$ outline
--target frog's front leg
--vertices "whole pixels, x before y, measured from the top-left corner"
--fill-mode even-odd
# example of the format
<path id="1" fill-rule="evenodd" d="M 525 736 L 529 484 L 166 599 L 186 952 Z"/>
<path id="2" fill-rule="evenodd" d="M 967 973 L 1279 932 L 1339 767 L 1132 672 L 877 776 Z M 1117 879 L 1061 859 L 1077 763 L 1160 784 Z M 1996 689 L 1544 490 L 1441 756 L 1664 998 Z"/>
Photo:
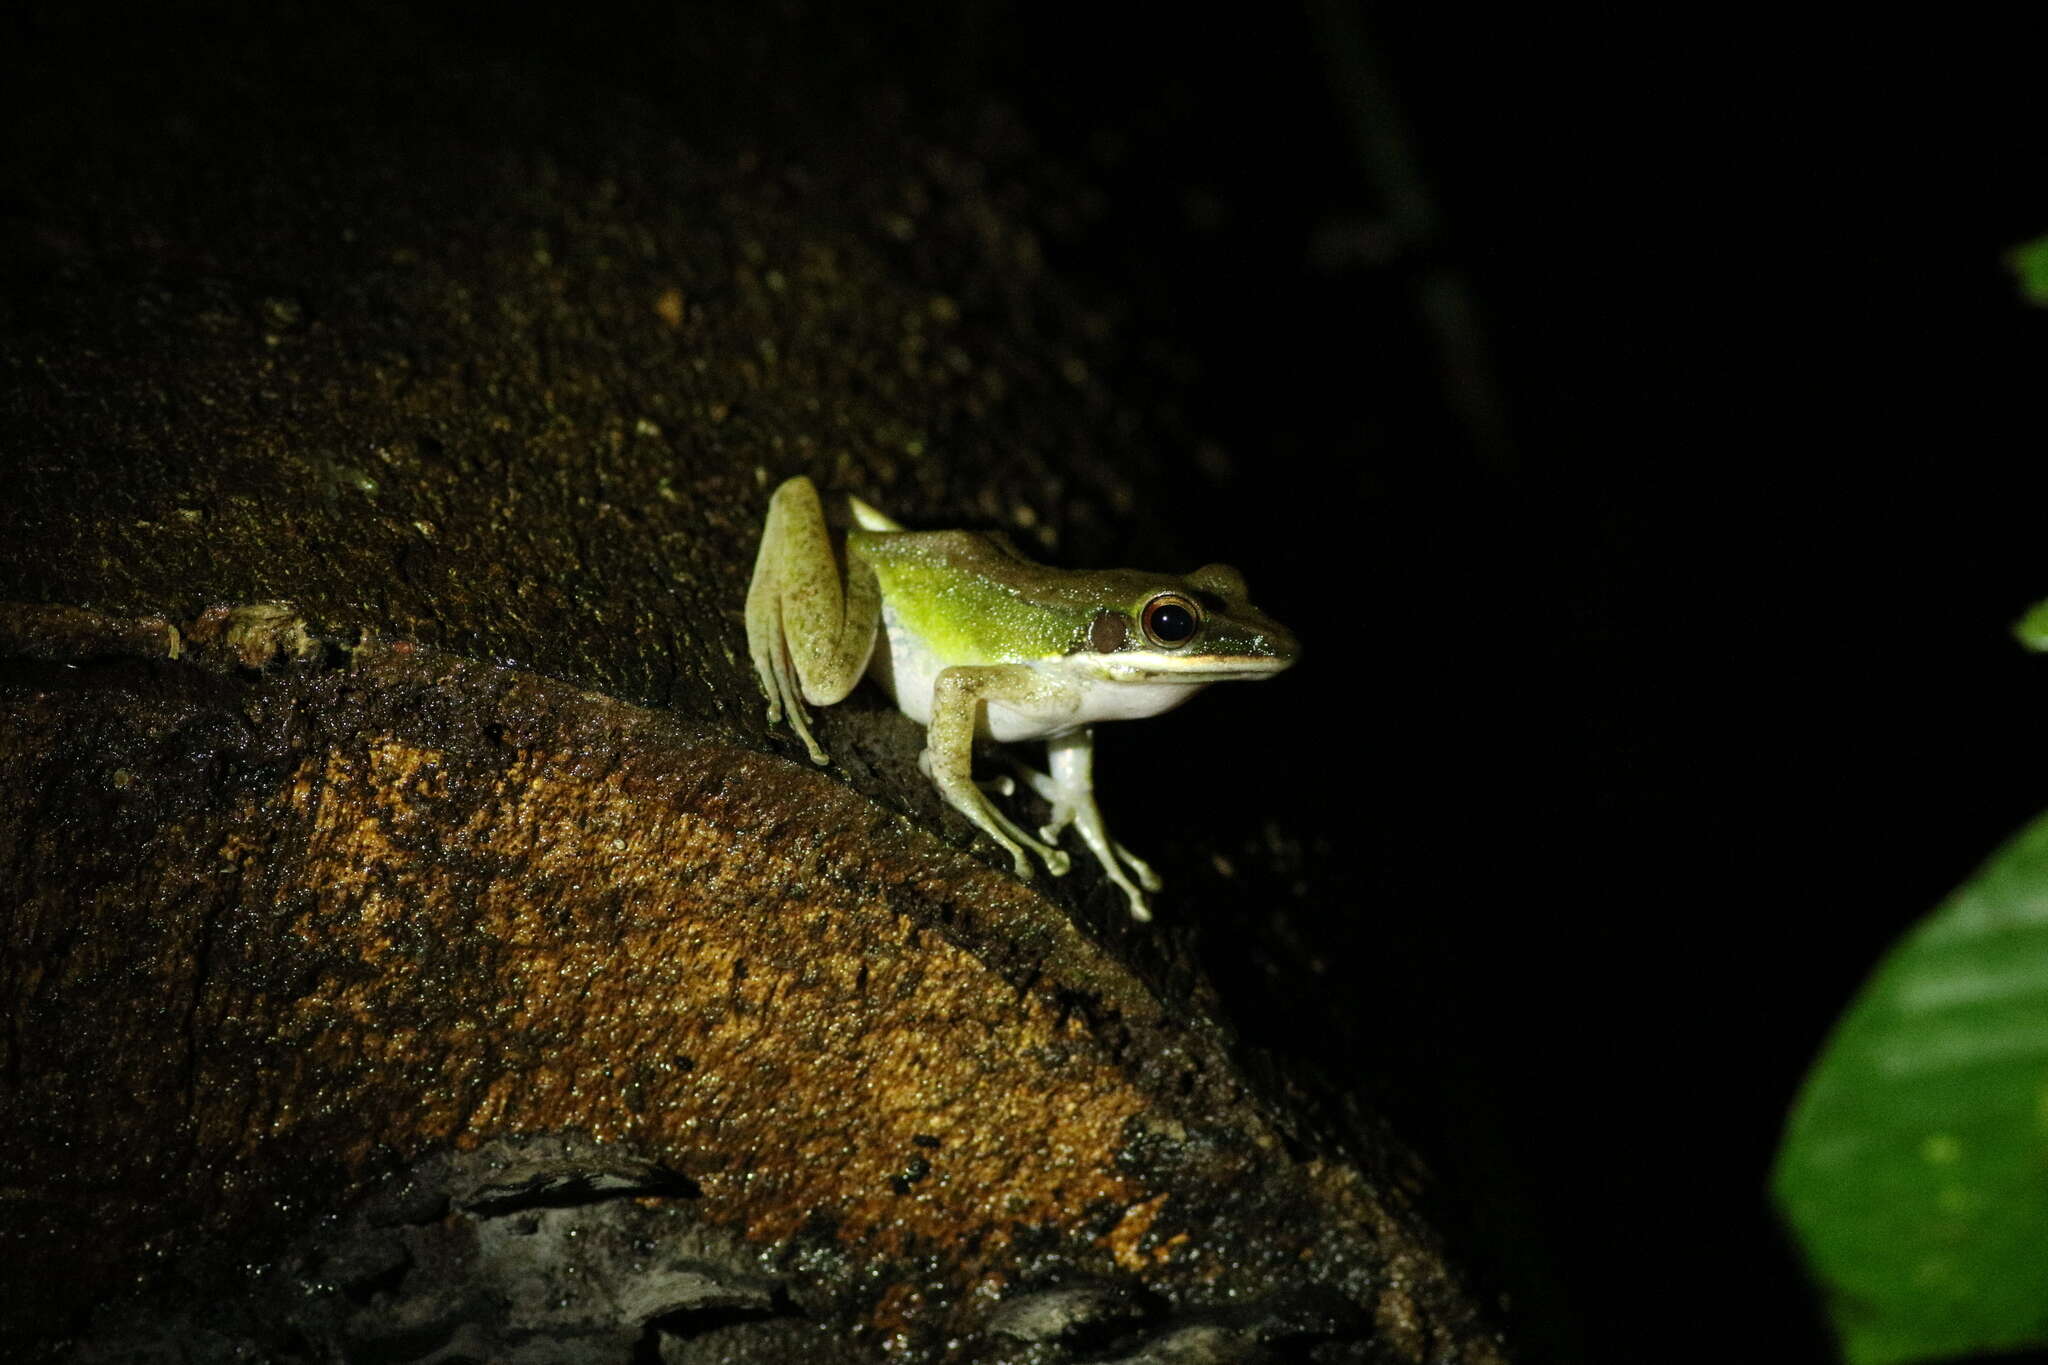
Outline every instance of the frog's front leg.
<path id="1" fill-rule="evenodd" d="M 771 726 L 785 713 L 816 764 L 825 765 L 830 759 L 812 736 L 802 702 L 824 707 L 843 699 L 860 681 L 876 643 L 880 615 L 879 588 L 871 565 L 849 551 L 843 579 L 814 485 L 800 475 L 783 482 L 772 497 L 746 605 L 746 622 L 751 656 L 767 699 Z"/>
<path id="2" fill-rule="evenodd" d="M 1069 822 L 1075 825 L 1111 880 L 1126 894 L 1131 917 L 1143 923 L 1151 918 L 1143 892 L 1157 892 L 1164 884 L 1147 863 L 1110 838 L 1092 791 L 1093 729 L 1085 728 L 1047 740 L 1051 776 L 1025 769 L 1026 780 L 1053 806 L 1051 821 L 1040 833 L 1049 839 L 1056 838 Z"/>
<path id="3" fill-rule="evenodd" d="M 1060 703 L 1064 686 L 1023 665 L 952 666 L 941 670 L 934 681 L 932 715 L 927 730 L 926 767 L 943 798 L 1011 853 L 1018 878 L 1029 881 L 1033 873 L 1023 848 L 1028 847 L 1039 856 L 1054 876 L 1064 875 L 1070 868 L 1069 856 L 1025 832 L 989 802 L 972 777 L 972 744 L 983 705 L 993 702 L 1037 709 Z"/>
<path id="4" fill-rule="evenodd" d="M 1013 766 L 1031 789 L 1051 807 L 1050 819 L 1038 832 L 1047 842 L 1056 842 L 1067 827 L 1082 819 L 1086 808 L 1084 838 L 1094 846 L 1086 831 L 1090 828 L 1101 832 L 1116 861 L 1102 860 L 1114 879 L 1131 895 L 1131 888 L 1117 875 L 1119 863 L 1129 868 L 1146 893 L 1162 890 L 1163 882 L 1147 862 L 1114 839 L 1109 839 L 1092 790 L 1092 730 L 1050 741 L 1048 745 L 1059 778 L 1012 758 Z M 1141 897 L 1132 896 L 1134 916 L 1142 920 L 1150 918 Z"/>

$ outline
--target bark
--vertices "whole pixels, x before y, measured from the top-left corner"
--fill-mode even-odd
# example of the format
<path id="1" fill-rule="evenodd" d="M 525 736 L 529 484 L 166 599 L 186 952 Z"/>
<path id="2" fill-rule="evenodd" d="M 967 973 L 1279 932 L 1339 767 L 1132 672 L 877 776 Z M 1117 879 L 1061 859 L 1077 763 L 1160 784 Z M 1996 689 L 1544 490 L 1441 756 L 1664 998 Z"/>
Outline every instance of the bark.
<path id="1" fill-rule="evenodd" d="M 824 715 L 822 737 L 843 766 L 820 772 L 764 725 L 738 614 L 767 486 L 795 471 L 910 509 L 1103 545 L 1134 503 L 1126 443 L 1147 421 L 1106 384 L 1115 344 L 1041 259 L 1042 223 L 1062 208 L 1061 176 L 998 111 L 935 120 L 886 87 L 848 102 L 825 74 L 762 86 L 732 53 L 780 52 L 765 19 L 691 27 L 654 97 L 618 95 L 572 59 L 507 61 L 425 30 L 394 39 L 336 20 L 301 42 L 235 30 L 160 62 L 157 33 L 93 40 L 121 92 L 84 111 L 52 85 L 81 34 L 38 33 L 9 121 L 28 199 L 13 219 L 0 396 L 0 601 L 0 1003 L 0 1236 L 28 1291 L 0 1302 L 4 1339 L 94 1359 L 160 1347 L 309 1359 L 1070 1359 L 1499 1359 L 1502 1349 L 1414 1205 L 1407 1160 L 1368 1130 L 1334 1143 L 1247 1070 L 1178 945 L 1130 926 L 1092 870 L 1055 889 L 1016 882 L 917 775 L 918 728 L 869 695 Z"/>

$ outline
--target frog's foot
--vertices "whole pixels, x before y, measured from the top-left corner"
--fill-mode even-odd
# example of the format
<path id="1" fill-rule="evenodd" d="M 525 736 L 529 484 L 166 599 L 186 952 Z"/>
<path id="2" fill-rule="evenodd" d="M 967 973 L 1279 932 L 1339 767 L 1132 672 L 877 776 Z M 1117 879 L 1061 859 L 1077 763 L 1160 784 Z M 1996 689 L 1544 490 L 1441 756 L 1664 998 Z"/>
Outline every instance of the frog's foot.
<path id="1" fill-rule="evenodd" d="M 1022 880 L 1030 880 L 1034 874 L 1033 864 L 1024 850 L 1028 849 L 1040 858 L 1051 876 L 1063 876 L 1072 868 L 1069 854 L 1031 836 L 986 798 L 984 788 L 997 788 L 1007 795 L 1014 790 L 1014 783 L 1002 778 L 986 784 L 949 778 L 946 768 L 933 760 L 932 751 L 928 748 L 920 754 L 919 766 L 922 772 L 933 780 L 943 797 L 1011 855 L 1016 875 Z"/>
<path id="2" fill-rule="evenodd" d="M 813 736 L 806 711 L 799 698 L 800 694 L 793 678 L 786 650 L 778 640 L 765 647 L 766 659 L 757 656 L 756 662 L 767 697 L 767 720 L 771 729 L 781 721 L 786 713 L 791 728 L 804 744 L 812 761 L 821 766 L 829 765 L 829 757 Z"/>
<path id="3" fill-rule="evenodd" d="M 1067 827 L 1075 820 L 1077 811 L 1064 799 L 1058 786 L 1050 775 L 1005 752 L 1002 757 L 1029 789 L 1051 806 L 1049 821 L 1039 828 L 1039 837 L 1048 843 L 1056 844 Z M 994 783 L 982 783 L 987 790 L 999 783 L 1003 785 L 1002 794 L 1008 796 L 1015 788 L 1015 782 L 1008 778 L 997 778 Z"/>
<path id="4" fill-rule="evenodd" d="M 1140 858 L 1118 842 L 1111 840 L 1110 845 L 1118 858 L 1126 865 L 1145 891 L 1155 893 L 1163 889 L 1163 881 L 1146 861 Z"/>
<path id="5" fill-rule="evenodd" d="M 1071 822 L 1078 830 L 1111 881 L 1125 893 L 1130 914 L 1141 923 L 1152 918 L 1144 894 L 1161 890 L 1163 883 L 1150 865 L 1109 837 L 1092 789 L 1092 731 L 1084 730 L 1048 741 L 1051 774 L 1024 769 L 1026 780 L 1036 792 L 1053 805 L 1053 821 L 1040 832 L 1051 838 Z"/>
<path id="6" fill-rule="evenodd" d="M 1099 811 L 1094 805 L 1091 788 L 1078 794 L 1071 788 L 1062 786 L 1053 776 L 1019 759 L 1005 755 L 1006 760 L 1030 789 L 1051 806 L 1050 818 L 1039 830 L 1039 837 L 1049 844 L 1057 844 L 1065 830 L 1082 818 L 1084 802 L 1097 826 L 1102 825 Z M 1116 861 L 1124 866 L 1146 892 L 1158 892 L 1164 884 L 1148 863 L 1114 840 L 1108 840 Z M 1004 777 L 981 784 L 985 790 L 1000 788 L 1003 795 L 1008 796 L 1016 785 Z M 1140 896 L 1134 915 L 1141 919 L 1147 918 Z M 1116 865 L 1105 862 L 1114 877 Z"/>
<path id="7" fill-rule="evenodd" d="M 829 756 L 813 736 L 804 708 L 800 704 L 792 703 L 788 706 L 788 718 L 792 729 L 804 744 L 812 761 L 819 766 L 827 766 L 830 762 Z"/>
<path id="8" fill-rule="evenodd" d="M 1071 870 L 1071 857 L 1066 852 L 1032 836 L 996 807 L 984 802 L 987 814 L 998 824 L 1015 844 L 1020 844 L 1036 853 L 1044 863 L 1048 872 L 1055 877 L 1064 876 Z M 1022 858 L 1013 846 L 1012 853 L 1028 870 L 1028 861 Z M 1028 880 L 1029 874 L 1027 869 L 1019 874 Z"/>
<path id="9" fill-rule="evenodd" d="M 1164 885 L 1149 865 L 1106 836 L 1102 829 L 1099 814 L 1092 812 L 1093 818 L 1080 817 L 1075 822 L 1109 879 L 1126 894 L 1129 913 L 1135 921 L 1148 922 L 1151 916 L 1145 893 L 1159 891 Z"/>
<path id="10" fill-rule="evenodd" d="M 1091 787 L 1077 798 L 1071 790 L 1063 787 L 1050 775 L 1014 758 L 1009 761 L 1029 788 L 1052 807 L 1050 821 L 1040 828 L 1040 836 L 1048 842 L 1057 842 L 1065 829 L 1082 817 L 1082 801 L 1094 812 L 1094 821 L 1100 826 L 1099 809 L 1094 807 Z M 1118 861 L 1126 867 L 1145 891 L 1156 892 L 1162 889 L 1163 882 L 1149 864 L 1114 839 L 1108 841 Z"/>

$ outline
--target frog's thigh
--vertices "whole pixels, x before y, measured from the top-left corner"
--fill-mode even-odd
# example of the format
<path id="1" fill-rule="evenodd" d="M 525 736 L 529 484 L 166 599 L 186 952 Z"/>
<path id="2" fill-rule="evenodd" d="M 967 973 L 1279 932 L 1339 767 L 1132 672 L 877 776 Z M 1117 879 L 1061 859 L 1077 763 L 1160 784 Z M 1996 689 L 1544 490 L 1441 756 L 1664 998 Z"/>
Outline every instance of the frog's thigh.
<path id="1" fill-rule="evenodd" d="M 771 500 L 755 584 L 765 579 L 779 610 L 781 634 L 804 699 L 815 705 L 828 705 L 843 699 L 863 676 L 877 637 L 880 617 L 879 588 L 872 567 L 856 553 L 849 552 L 843 574 L 827 528 L 818 495 L 808 478 L 796 477 L 780 486 Z"/>
<path id="2" fill-rule="evenodd" d="M 786 635 L 783 597 L 784 565 L 791 553 L 792 525 L 804 519 L 806 491 L 814 508 L 816 497 L 807 480 L 796 479 L 786 482 L 772 498 L 746 600 L 745 619 L 750 655 L 767 702 L 767 718 L 771 727 L 786 715 L 790 724 L 805 745 L 813 761 L 823 766 L 830 760 L 809 730 L 801 698 L 801 688 L 793 672 Z"/>
<path id="3" fill-rule="evenodd" d="M 1061 700 L 1065 688 L 1026 667 L 1017 665 L 957 666 L 942 670 L 935 678 L 931 719 L 926 733 L 931 777 L 945 799 L 1010 852 L 1020 878 L 1029 879 L 1032 870 L 1022 848 L 1031 847 L 1054 875 L 1063 875 L 1071 865 L 1067 855 L 1026 833 L 990 804 L 972 778 L 972 744 L 981 708 L 989 702 L 1008 702 L 1041 708 Z"/>
<path id="4" fill-rule="evenodd" d="M 842 700 L 860 680 L 874 647 L 879 625 L 879 590 L 871 565 L 851 554 L 843 583 L 816 491 L 808 479 L 800 476 L 784 482 L 772 497 L 746 605 L 746 622 L 750 653 L 767 700 L 770 725 L 785 715 L 817 764 L 830 760 L 809 729 L 803 702 L 821 706 Z"/>

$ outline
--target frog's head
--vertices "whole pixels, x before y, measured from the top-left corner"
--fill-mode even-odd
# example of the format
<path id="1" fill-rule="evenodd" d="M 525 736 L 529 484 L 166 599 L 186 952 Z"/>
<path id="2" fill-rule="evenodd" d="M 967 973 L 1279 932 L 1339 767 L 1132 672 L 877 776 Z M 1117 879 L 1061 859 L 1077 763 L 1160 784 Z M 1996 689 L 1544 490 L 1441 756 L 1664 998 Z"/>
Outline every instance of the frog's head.
<path id="1" fill-rule="evenodd" d="M 1208 565 L 1184 577 L 1117 574 L 1127 588 L 1137 588 L 1101 605 L 1093 615 L 1073 658 L 1107 678 L 1118 682 L 1181 682 L 1192 684 L 1267 678 L 1287 668 L 1298 657 L 1299 647 L 1291 633 L 1250 604 L 1243 575 L 1228 565 Z"/>

